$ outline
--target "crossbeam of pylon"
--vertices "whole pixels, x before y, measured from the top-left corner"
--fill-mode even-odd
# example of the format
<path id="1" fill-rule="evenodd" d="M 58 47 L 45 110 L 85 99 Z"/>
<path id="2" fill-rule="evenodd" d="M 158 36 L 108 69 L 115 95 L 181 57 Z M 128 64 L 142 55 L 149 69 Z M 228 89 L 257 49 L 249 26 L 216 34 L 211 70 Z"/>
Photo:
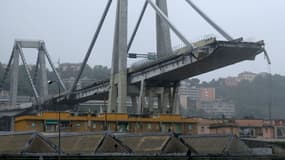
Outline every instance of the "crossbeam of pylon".
<path id="1" fill-rule="evenodd" d="M 106 16 L 109 11 L 110 5 L 111 7 L 112 0 L 109 0 L 106 5 L 106 6 L 102 15 L 96 31 L 90 44 L 86 54 L 84 58 L 83 63 L 81 64 L 79 72 L 71 88 L 70 89 L 70 93 L 75 90 L 78 82 L 82 74 L 85 67 L 90 56 L 96 42 L 102 27 L 105 20 Z"/>

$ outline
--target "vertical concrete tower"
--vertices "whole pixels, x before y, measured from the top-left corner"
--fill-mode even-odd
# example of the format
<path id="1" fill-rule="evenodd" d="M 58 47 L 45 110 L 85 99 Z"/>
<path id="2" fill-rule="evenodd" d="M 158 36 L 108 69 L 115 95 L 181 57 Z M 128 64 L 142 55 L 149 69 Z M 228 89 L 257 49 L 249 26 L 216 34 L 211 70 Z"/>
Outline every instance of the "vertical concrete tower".
<path id="1" fill-rule="evenodd" d="M 39 111 L 44 103 L 48 98 L 48 87 L 47 78 L 46 57 L 52 69 L 55 73 L 60 85 L 65 91 L 66 89 L 53 64 L 50 58 L 44 43 L 43 41 L 34 41 L 16 40 L 13 49 L 12 53 L 5 75 L 7 75 L 10 71 L 10 109 L 14 109 L 16 107 L 17 103 L 18 84 L 19 64 L 20 58 L 21 58 L 27 78 L 33 92 L 35 100 L 35 104 L 39 106 Z M 26 60 L 23 52 L 23 48 L 30 48 L 37 49 L 38 51 L 37 64 L 36 62 L 35 71 L 33 77 L 29 66 Z M 3 81 L 5 80 L 6 76 L 4 76 Z M 11 70 L 10 68 L 11 65 Z"/>
<path id="2" fill-rule="evenodd" d="M 47 72 L 45 56 L 45 52 L 42 46 L 40 46 L 38 49 L 39 66 L 40 71 L 39 74 L 40 72 L 39 83 L 39 90 L 40 100 L 40 104 L 43 104 L 44 102 L 48 97 L 48 87 L 47 76 Z M 41 43 L 41 45 L 45 45 L 42 43 Z"/>
<path id="3" fill-rule="evenodd" d="M 108 112 L 126 113 L 127 111 L 126 101 L 127 99 L 127 28 L 127 22 L 128 17 L 127 13 L 128 5 L 128 0 L 118 0 L 117 3 L 116 18 L 114 35 L 113 50 L 112 62 L 111 75 L 110 84 L 111 86 L 109 94 L 109 101 Z"/>
<path id="4" fill-rule="evenodd" d="M 12 66 L 10 76 L 10 97 L 9 104 L 11 109 L 15 108 L 17 103 L 18 84 L 18 77 L 19 67 L 18 69 L 19 63 L 19 49 L 15 43 L 12 54 Z"/>
<path id="5" fill-rule="evenodd" d="M 157 52 L 158 58 L 159 58 L 172 54 L 171 40 L 170 36 L 170 32 L 169 25 L 158 15 L 156 15 L 156 42 Z M 156 4 L 165 15 L 168 16 L 167 0 L 156 0 Z"/>
<path id="6" fill-rule="evenodd" d="M 158 15 L 156 15 L 156 42 L 157 54 L 158 58 L 160 58 L 168 56 L 172 54 L 173 54 L 172 49 L 170 33 L 170 29 L 168 24 Z M 171 99 L 171 88 L 167 88 L 163 87 L 161 91 L 162 91 L 158 98 L 160 102 L 158 103 L 160 112 L 164 113 L 168 110 L 166 110 L 166 106 L 171 106 L 170 97 Z M 156 0 L 156 4 L 165 15 L 168 16 L 168 12 L 167 1 L 165 0 Z"/>

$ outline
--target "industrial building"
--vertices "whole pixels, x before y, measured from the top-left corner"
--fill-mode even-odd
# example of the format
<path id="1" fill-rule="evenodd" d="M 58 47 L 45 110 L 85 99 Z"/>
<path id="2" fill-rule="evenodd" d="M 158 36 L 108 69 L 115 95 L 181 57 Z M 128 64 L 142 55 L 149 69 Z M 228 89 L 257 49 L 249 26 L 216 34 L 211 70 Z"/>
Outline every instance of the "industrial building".
<path id="1" fill-rule="evenodd" d="M 165 159 L 182 158 L 200 158 L 212 156 L 217 157 L 238 156 L 238 158 L 245 157 L 256 156 L 261 153 L 266 156 L 283 155 L 284 149 L 277 143 L 262 141 L 258 141 L 254 147 L 252 140 L 248 139 L 240 139 L 234 135 L 202 135 L 198 136 L 186 134 L 179 135 L 172 133 L 151 133 L 139 134 L 129 133 L 107 132 L 99 132 L 63 133 L 60 138 L 61 142 L 60 149 L 58 143 L 59 138 L 57 134 L 53 134 L 33 132 L 6 132 L 0 134 L 0 159 L 12 158 L 17 159 L 18 157 L 29 159 L 51 159 L 57 158 L 68 159 L 72 158 L 77 159 L 104 159 L 110 157 L 112 154 L 112 158 L 131 159 L 138 157 L 145 159 L 152 158 L 161 158 Z M 262 152 L 254 153 L 258 150 L 267 150 Z M 271 148 L 267 147 L 271 144 Z"/>
<path id="2" fill-rule="evenodd" d="M 161 114 L 156 116 L 144 115 L 133 115 L 113 113 L 93 114 L 85 114 L 79 115 L 66 112 L 60 112 L 61 120 L 60 119 L 61 126 L 61 130 L 64 132 L 90 132 L 107 130 L 117 132 L 143 133 L 148 132 L 172 132 L 188 134 L 197 134 L 196 126 L 196 122 L 195 118 L 185 118 L 179 115 Z M 59 112 L 43 112 L 36 115 L 26 115 L 15 117 L 14 131 L 28 131 L 35 130 L 41 132 L 57 132 L 58 128 L 58 120 Z"/>

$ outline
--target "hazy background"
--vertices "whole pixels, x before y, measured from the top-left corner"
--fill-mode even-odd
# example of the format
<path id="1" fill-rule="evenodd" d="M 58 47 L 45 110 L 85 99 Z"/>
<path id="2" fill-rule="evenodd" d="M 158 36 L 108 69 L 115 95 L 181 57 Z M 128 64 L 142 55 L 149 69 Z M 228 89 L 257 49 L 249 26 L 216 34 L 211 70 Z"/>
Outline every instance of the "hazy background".
<path id="1" fill-rule="evenodd" d="M 57 63 L 71 62 L 78 63 L 82 62 L 83 58 L 95 31 L 107 0 L 11 0 L 0 0 L 0 62 L 7 64 L 12 48 L 15 39 L 45 40 L 46 44 L 53 61 Z M 246 40 L 252 41 L 265 40 L 267 49 L 273 62 L 272 67 L 272 72 L 285 75 L 285 71 L 283 66 L 285 45 L 285 21 L 283 16 L 285 15 L 285 1 L 279 0 L 193 0 L 199 7 L 234 38 L 242 37 Z M 183 0 L 168 0 L 169 14 L 171 20 L 184 35 L 191 41 L 196 41 L 208 35 L 215 35 L 220 39 L 224 39 L 213 29 Z M 116 0 L 114 0 L 101 33 L 90 58 L 88 62 L 92 66 L 97 64 L 110 66 L 112 49 Z M 155 13 L 149 5 L 146 14 L 132 47 L 131 52 L 148 52 L 155 51 Z M 209 80 L 213 78 L 231 76 L 246 70 L 254 72 L 268 72 L 268 67 L 263 55 L 259 55 L 255 61 L 244 62 L 199 76 L 203 80 Z M 129 0 L 129 33 L 131 33 L 144 1 L 142 0 Z M 25 50 L 28 63 L 35 63 L 36 59 L 36 55 L 34 50 Z M 173 47 L 183 43 L 172 33 L 172 43 Z M 130 60 L 130 64 L 135 60 Z"/>

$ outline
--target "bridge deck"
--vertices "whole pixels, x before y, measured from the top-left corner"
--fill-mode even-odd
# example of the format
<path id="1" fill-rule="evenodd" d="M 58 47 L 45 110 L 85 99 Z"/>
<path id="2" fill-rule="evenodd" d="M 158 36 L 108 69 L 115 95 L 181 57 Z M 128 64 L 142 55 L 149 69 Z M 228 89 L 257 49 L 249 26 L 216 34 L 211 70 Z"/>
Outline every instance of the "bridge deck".
<path id="1" fill-rule="evenodd" d="M 187 78 L 195 76 L 215 70 L 226 66 L 246 60 L 254 60 L 256 55 L 262 52 L 262 44 L 256 43 L 252 43 L 238 42 L 240 43 L 233 42 L 229 42 L 217 41 L 217 42 L 208 46 L 203 49 L 204 50 L 206 49 L 208 53 L 203 53 L 207 55 L 194 62 L 190 62 L 190 54 L 186 54 L 178 56 L 172 59 L 139 71 L 133 73 L 129 76 L 132 78 L 131 81 L 136 82 L 135 77 L 138 77 L 140 74 L 146 76 L 148 81 L 155 83 L 179 81 Z M 157 70 L 158 74 L 154 74 L 155 70 Z M 200 49 L 198 48 L 196 51 Z"/>
<path id="2" fill-rule="evenodd" d="M 248 42 L 219 41 L 216 41 L 208 45 L 194 49 L 192 53 L 198 57 L 198 60 L 191 58 L 190 53 L 186 53 L 178 55 L 174 55 L 170 57 L 154 62 L 136 69 L 130 68 L 128 72 L 128 78 L 129 84 L 139 84 L 140 80 L 145 80 L 149 83 L 146 84 L 158 86 L 170 82 L 175 82 L 211 71 L 236 63 L 246 60 L 254 60 L 256 55 L 260 54 L 263 50 L 263 42 L 258 43 Z M 109 80 L 100 83 L 96 83 L 85 88 L 77 91 L 72 94 L 72 99 L 67 100 L 72 103 L 77 103 L 85 101 L 92 99 L 107 99 L 109 88 Z M 55 98 L 55 102 L 67 102 L 65 96 Z"/>

